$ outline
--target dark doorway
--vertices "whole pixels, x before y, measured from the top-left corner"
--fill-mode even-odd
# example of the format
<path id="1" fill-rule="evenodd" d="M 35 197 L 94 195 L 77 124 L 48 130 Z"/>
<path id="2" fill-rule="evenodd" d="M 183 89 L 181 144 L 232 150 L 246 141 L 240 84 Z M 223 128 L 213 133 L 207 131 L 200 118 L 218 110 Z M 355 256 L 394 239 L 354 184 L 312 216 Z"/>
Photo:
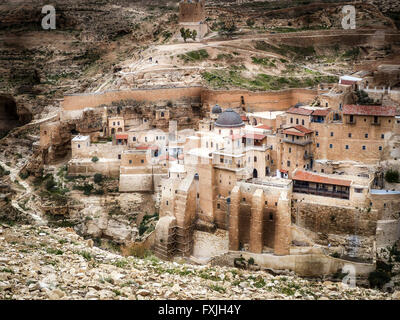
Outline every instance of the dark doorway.
<path id="1" fill-rule="evenodd" d="M 253 172 L 253 178 L 257 178 L 258 177 L 258 173 L 256 169 L 254 169 Z"/>

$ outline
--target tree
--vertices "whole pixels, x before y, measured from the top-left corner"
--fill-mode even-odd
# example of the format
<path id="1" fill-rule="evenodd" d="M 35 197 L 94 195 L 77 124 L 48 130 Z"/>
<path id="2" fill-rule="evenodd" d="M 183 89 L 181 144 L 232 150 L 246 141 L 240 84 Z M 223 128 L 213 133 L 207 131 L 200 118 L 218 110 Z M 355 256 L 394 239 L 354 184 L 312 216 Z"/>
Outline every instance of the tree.
<path id="1" fill-rule="evenodd" d="M 184 40 L 186 43 L 186 40 L 191 38 L 192 39 L 195 41 L 197 35 L 197 31 L 195 30 L 191 31 L 190 29 L 186 29 L 182 27 L 180 30 L 181 36 Z"/>
<path id="2" fill-rule="evenodd" d="M 221 26 L 221 30 L 220 33 L 227 36 L 231 36 L 237 29 L 236 25 L 233 19 L 232 18 L 228 18 L 223 22 Z"/>
<path id="3" fill-rule="evenodd" d="M 398 183 L 399 181 L 400 176 L 398 171 L 390 169 L 385 174 L 385 180 L 390 183 Z"/>
<path id="4" fill-rule="evenodd" d="M 191 36 L 191 38 L 195 41 L 197 35 L 197 31 L 195 30 L 194 30 L 190 33 L 192 33 Z"/>
<path id="5" fill-rule="evenodd" d="M 186 36 L 186 32 L 184 28 L 182 27 L 180 30 L 181 36 L 184 40 L 186 43 L 186 38 L 187 40 Z"/>
<path id="6" fill-rule="evenodd" d="M 96 173 L 94 176 L 94 182 L 98 184 L 102 182 L 103 178 L 103 177 L 101 173 Z"/>

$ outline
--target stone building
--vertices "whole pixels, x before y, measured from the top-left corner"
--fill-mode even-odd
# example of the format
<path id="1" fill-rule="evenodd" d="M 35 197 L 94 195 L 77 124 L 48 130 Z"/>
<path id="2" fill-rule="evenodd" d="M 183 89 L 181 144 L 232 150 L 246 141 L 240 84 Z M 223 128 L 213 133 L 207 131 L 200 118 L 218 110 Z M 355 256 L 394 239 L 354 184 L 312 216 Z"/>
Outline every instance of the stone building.
<path id="1" fill-rule="evenodd" d="M 191 31 L 195 30 L 197 33 L 197 39 L 201 40 L 208 32 L 208 26 L 205 21 L 206 17 L 205 8 L 205 0 L 182 0 L 179 4 L 179 16 L 178 20 L 180 26 L 186 29 L 190 29 Z"/>

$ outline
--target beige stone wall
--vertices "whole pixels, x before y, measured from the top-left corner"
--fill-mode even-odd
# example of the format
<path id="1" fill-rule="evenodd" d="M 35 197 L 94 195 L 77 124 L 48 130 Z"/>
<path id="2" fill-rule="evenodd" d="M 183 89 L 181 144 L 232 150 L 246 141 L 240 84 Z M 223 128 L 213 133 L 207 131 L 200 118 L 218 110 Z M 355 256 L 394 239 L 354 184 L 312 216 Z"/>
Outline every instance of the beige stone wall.
<path id="1" fill-rule="evenodd" d="M 292 211 L 292 217 L 293 221 L 296 225 L 314 232 L 326 234 L 355 235 L 370 237 L 374 237 L 376 230 L 376 223 L 378 219 L 378 211 L 374 209 L 358 209 L 354 207 L 347 207 L 340 205 L 339 201 L 335 204 L 336 199 L 325 197 L 313 196 L 313 201 L 306 195 L 293 193 L 293 198 L 298 200 L 293 204 Z"/>
<path id="2" fill-rule="evenodd" d="M 71 95 L 65 96 L 61 104 L 63 111 L 76 111 L 91 107 L 96 107 L 103 104 L 110 104 L 117 101 L 132 99 L 137 101 L 146 102 L 169 101 L 174 101 L 187 98 L 188 99 L 197 99 L 201 96 L 202 87 L 186 87 L 188 88 L 143 89 L 120 91 L 110 91 L 99 93 L 83 94 Z"/>
<path id="3" fill-rule="evenodd" d="M 96 173 L 100 173 L 106 176 L 115 177 L 115 178 L 119 177 L 119 160 L 107 161 L 99 161 L 95 163 L 88 159 L 83 159 L 81 160 L 71 160 L 68 164 L 68 174 L 73 175 L 92 175 Z"/>
<path id="4" fill-rule="evenodd" d="M 95 144 L 91 143 L 88 145 L 80 143 L 76 141 L 71 141 L 72 149 L 72 159 L 83 158 L 91 158 L 95 156 L 99 158 L 114 160 L 118 160 L 118 155 L 122 155 L 123 152 L 126 148 L 126 146 L 120 145 L 113 145 L 110 143 L 101 143 Z M 80 145 L 80 148 L 77 146 Z M 119 165 L 118 168 L 119 171 Z"/>
<path id="5" fill-rule="evenodd" d="M 375 163 L 383 158 L 387 141 L 391 137 L 395 121 L 394 117 L 380 117 L 381 125 L 372 125 L 373 116 L 355 116 L 356 124 L 350 124 L 346 123 L 346 116 L 342 123 L 329 123 L 325 124 L 311 123 L 310 127 L 314 131 L 314 158 L 319 159 L 338 160 L 336 161 L 347 160 L 359 161 L 365 163 Z M 366 150 L 362 150 L 362 146 L 366 146 Z M 347 144 L 350 149 L 345 149 Z M 365 134 L 368 134 L 368 138 L 365 138 Z M 378 150 L 381 145 L 382 151 Z M 384 134 L 384 139 L 380 136 Z M 351 138 L 348 137 L 351 132 Z M 316 146 L 319 142 L 319 147 Z M 332 148 L 329 147 L 332 143 Z"/>
<path id="6" fill-rule="evenodd" d="M 180 2 L 179 5 L 179 22 L 197 22 L 204 21 L 206 17 L 205 12 L 205 1 L 203 0 L 198 1 L 200 2 L 194 2 L 196 1 L 189 2 L 185 0 L 185 2 Z"/>
<path id="7" fill-rule="evenodd" d="M 254 92 L 243 90 L 232 90 L 228 91 L 206 89 L 202 91 L 202 99 L 203 105 L 210 107 L 219 104 L 223 109 L 230 108 L 236 108 L 242 106 L 242 100 L 245 106 L 250 107 L 252 112 L 269 111 L 279 111 L 286 110 L 292 106 L 299 102 L 309 103 L 312 102 L 317 94 L 317 90 L 301 89 L 292 89 L 270 92 Z"/>

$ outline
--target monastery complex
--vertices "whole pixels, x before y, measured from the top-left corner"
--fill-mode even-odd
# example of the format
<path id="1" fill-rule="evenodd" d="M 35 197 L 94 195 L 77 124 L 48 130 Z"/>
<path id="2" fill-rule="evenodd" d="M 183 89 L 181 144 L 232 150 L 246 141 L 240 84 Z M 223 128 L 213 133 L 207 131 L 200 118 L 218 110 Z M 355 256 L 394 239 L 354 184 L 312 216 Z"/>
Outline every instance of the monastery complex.
<path id="1" fill-rule="evenodd" d="M 358 267 L 368 269 L 377 249 L 393 245 L 399 238 L 400 191 L 383 189 L 383 167 L 400 158 L 399 142 L 395 139 L 400 133 L 400 93 L 398 80 L 400 71 L 396 66 L 382 65 L 374 72 L 362 72 L 342 76 L 337 84 L 320 84 L 316 89 L 292 89 L 262 92 L 239 90 L 214 90 L 201 86 L 140 89 L 69 95 L 64 97 L 57 121 L 43 124 L 40 130 L 40 149 L 44 164 L 50 164 L 69 153 L 68 171 L 70 175 L 93 175 L 97 173 L 119 179 L 119 193 L 145 192 L 155 196 L 160 217 L 152 241 L 152 248 L 157 256 L 167 260 L 177 256 L 191 257 L 204 245 L 210 253 L 207 258 L 229 254 L 244 254 L 260 263 L 304 272 L 336 272 L 343 264 L 340 259 L 318 265 L 315 256 L 328 250 L 340 250 L 340 256 L 363 262 Z M 179 23 L 194 30 L 202 37 L 207 31 L 203 1 L 185 1 L 180 4 Z M 213 236 L 217 231 L 226 235 L 225 240 L 198 240 L 197 230 Z M 374 103 L 357 104 L 355 93 L 360 90 L 366 91 Z M 387 79 L 398 79 L 388 84 Z"/>

